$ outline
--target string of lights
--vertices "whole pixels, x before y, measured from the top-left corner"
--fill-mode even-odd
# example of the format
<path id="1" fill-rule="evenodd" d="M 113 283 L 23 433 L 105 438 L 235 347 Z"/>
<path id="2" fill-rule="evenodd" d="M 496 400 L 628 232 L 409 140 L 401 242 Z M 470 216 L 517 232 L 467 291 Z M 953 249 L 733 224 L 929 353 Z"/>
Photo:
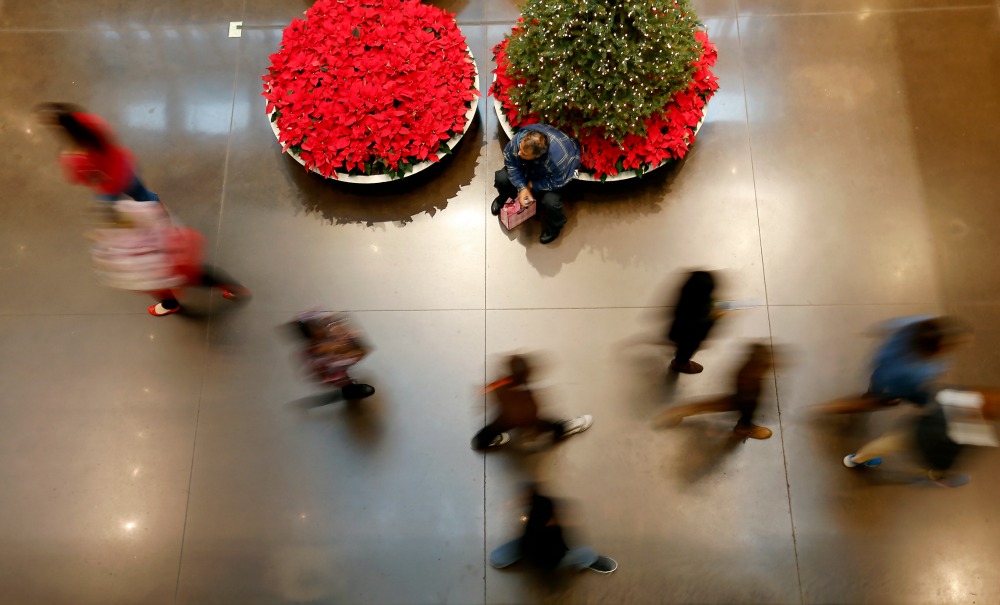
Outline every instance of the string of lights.
<path id="1" fill-rule="evenodd" d="M 522 11 L 522 20 L 509 37 L 507 48 L 510 74 L 520 81 L 508 94 L 522 115 L 537 114 L 547 123 L 570 124 L 582 129 L 603 127 L 609 137 L 619 138 L 627 134 L 645 134 L 645 120 L 666 105 L 677 92 L 685 88 L 695 73 L 694 63 L 702 49 L 694 34 L 702 26 L 688 0 L 641 0 L 622 4 L 615 0 L 528 0 Z"/>

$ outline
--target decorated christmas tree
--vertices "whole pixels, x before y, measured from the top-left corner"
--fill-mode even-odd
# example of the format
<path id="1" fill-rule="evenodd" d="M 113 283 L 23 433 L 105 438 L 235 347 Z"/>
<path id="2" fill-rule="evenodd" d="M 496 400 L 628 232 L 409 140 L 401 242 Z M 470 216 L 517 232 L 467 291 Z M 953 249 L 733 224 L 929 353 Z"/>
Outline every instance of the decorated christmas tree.
<path id="1" fill-rule="evenodd" d="M 718 87 L 710 68 L 717 56 L 688 0 L 636 0 L 626 3 L 615 0 L 529 0 L 515 29 L 494 50 L 498 66 L 497 80 L 492 89 L 508 122 L 515 127 L 535 122 L 551 123 L 579 140 L 583 148 L 582 168 L 599 178 L 626 170 L 644 171 L 668 160 L 683 157 L 704 114 L 704 105 Z"/>

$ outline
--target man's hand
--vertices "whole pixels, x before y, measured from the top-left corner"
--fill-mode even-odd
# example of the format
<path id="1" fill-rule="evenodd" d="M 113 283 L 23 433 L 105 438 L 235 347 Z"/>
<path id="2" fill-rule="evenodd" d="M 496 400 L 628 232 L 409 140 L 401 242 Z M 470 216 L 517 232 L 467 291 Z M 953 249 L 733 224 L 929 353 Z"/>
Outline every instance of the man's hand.
<path id="1" fill-rule="evenodd" d="M 518 201 L 522 208 L 526 208 L 535 201 L 531 194 L 530 188 L 523 188 L 518 193 Z"/>

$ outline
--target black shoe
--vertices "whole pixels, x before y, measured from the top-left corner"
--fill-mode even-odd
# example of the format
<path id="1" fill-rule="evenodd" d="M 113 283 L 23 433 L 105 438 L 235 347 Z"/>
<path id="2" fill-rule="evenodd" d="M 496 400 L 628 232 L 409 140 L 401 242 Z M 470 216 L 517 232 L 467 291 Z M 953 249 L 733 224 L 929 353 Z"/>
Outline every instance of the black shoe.
<path id="1" fill-rule="evenodd" d="M 557 239 L 560 234 L 561 229 L 552 229 L 547 227 L 543 229 L 540 239 L 540 244 L 548 244 Z"/>
<path id="2" fill-rule="evenodd" d="M 341 394 L 345 400 L 352 401 L 363 399 L 369 397 L 375 393 L 375 389 L 371 385 L 365 384 L 357 384 L 355 383 L 344 386 L 341 390 Z"/>
<path id="3" fill-rule="evenodd" d="M 506 200 L 503 199 L 502 196 L 497 196 L 492 203 L 490 210 L 492 215 L 498 216 Z"/>
<path id="4" fill-rule="evenodd" d="M 599 573 L 606 574 L 614 572 L 617 568 L 617 563 L 614 559 L 605 556 L 599 555 L 596 561 L 589 565 L 588 569 L 592 570 Z"/>

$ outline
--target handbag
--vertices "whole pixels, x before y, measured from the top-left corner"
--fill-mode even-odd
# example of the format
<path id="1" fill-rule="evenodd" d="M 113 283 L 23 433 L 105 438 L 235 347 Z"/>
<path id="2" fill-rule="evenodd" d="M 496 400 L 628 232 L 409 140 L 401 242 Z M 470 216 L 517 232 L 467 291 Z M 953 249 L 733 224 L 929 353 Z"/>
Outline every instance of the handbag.
<path id="1" fill-rule="evenodd" d="M 509 198 L 502 208 L 499 216 L 501 222 L 508 231 L 516 227 L 535 215 L 537 202 L 531 204 L 525 208 L 522 208 L 519 202 L 513 198 Z"/>

